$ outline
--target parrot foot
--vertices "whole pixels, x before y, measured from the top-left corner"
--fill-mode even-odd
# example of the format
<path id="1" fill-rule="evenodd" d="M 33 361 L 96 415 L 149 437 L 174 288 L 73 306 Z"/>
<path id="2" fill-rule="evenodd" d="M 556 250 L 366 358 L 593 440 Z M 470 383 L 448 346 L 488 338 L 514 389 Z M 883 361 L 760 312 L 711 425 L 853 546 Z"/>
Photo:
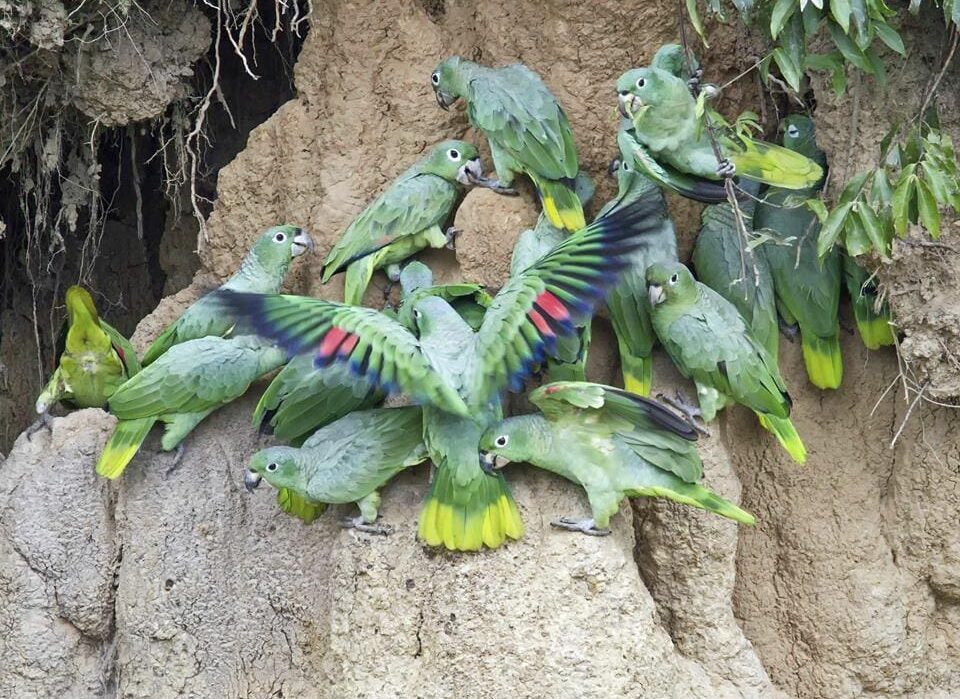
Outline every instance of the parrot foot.
<path id="1" fill-rule="evenodd" d="M 174 455 L 172 460 L 164 475 L 164 478 L 169 477 L 178 467 L 183 457 L 185 450 L 183 443 L 179 443 L 174 450 Z"/>
<path id="2" fill-rule="evenodd" d="M 799 325 L 791 325 L 785 322 L 782 318 L 778 317 L 778 323 L 781 334 L 791 342 L 796 342 L 799 335 Z"/>
<path id="3" fill-rule="evenodd" d="M 48 412 L 43 412 L 25 431 L 28 441 L 32 441 L 33 434 L 45 428 L 48 432 L 52 432 L 52 423 L 53 421 Z"/>
<path id="4" fill-rule="evenodd" d="M 672 407 L 681 413 L 695 430 L 707 437 L 711 436 L 710 431 L 702 424 L 702 414 L 700 408 L 694 405 L 677 389 L 673 398 L 661 393 L 657 395 L 657 399 Z"/>
<path id="5" fill-rule="evenodd" d="M 468 172 L 468 178 L 474 185 L 489 189 L 499 194 L 511 196 L 518 196 L 517 190 L 502 184 L 500 180 L 496 178 L 479 177 Z"/>
<path id="6" fill-rule="evenodd" d="M 606 536 L 611 533 L 610 529 L 597 528 L 593 519 L 578 519 L 566 517 L 561 517 L 550 522 L 551 526 L 561 529 L 578 532 L 591 536 Z"/>
<path id="7" fill-rule="evenodd" d="M 610 177 L 616 177 L 619 170 L 621 166 L 621 160 L 618 155 L 610 160 L 607 169 L 607 175 Z"/>
<path id="8" fill-rule="evenodd" d="M 369 523 L 365 521 L 362 515 L 352 517 L 348 517 L 341 519 L 339 524 L 341 528 L 350 529 L 372 534 L 387 536 L 394 532 L 394 528 L 390 525 L 373 523 Z"/>
<path id="9" fill-rule="evenodd" d="M 444 232 L 447 240 L 445 247 L 450 250 L 456 250 L 456 239 L 462 232 L 462 230 L 452 226 L 450 226 Z"/>
<path id="10" fill-rule="evenodd" d="M 723 178 L 733 178 L 736 172 L 736 167 L 729 159 L 723 158 L 719 163 L 716 172 L 717 176 Z"/>
<path id="11" fill-rule="evenodd" d="M 699 92 L 701 80 L 704 72 L 699 68 L 692 72 L 691 78 L 687 81 L 687 85 L 691 92 L 696 96 Z"/>

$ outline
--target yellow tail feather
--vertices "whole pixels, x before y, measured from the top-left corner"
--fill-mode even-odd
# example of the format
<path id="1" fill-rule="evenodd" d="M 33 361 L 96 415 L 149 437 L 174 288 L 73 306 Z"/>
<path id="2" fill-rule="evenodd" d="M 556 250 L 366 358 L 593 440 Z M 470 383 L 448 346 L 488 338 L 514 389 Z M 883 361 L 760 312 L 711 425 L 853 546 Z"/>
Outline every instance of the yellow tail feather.
<path id="1" fill-rule="evenodd" d="M 115 479 L 121 475 L 127 465 L 139 449 L 154 423 L 156 419 L 151 417 L 133 420 L 123 420 L 119 422 L 101 454 L 96 466 L 96 472 L 101 476 L 111 479 Z"/>
<path id="2" fill-rule="evenodd" d="M 641 396 L 649 396 L 652 388 L 652 357 L 636 357 L 621 351 L 621 367 L 624 385 L 626 390 Z"/>
<path id="3" fill-rule="evenodd" d="M 864 345 L 871 350 L 876 350 L 883 346 L 891 346 L 895 344 L 895 338 L 893 329 L 889 322 L 889 314 L 885 312 L 878 314 L 874 314 L 869 306 L 873 304 L 871 300 L 865 298 L 854 303 L 854 313 L 858 331 Z M 861 302 L 866 307 L 861 309 Z"/>
<path id="4" fill-rule="evenodd" d="M 566 182 L 542 179 L 538 177 L 531 175 L 540 195 L 543 210 L 549 221 L 554 227 L 572 232 L 582 229 L 586 224 L 580 200 L 573 188 L 573 181 Z"/>
<path id="5" fill-rule="evenodd" d="M 804 360 L 809 380 L 820 389 L 835 389 L 840 386 L 843 374 L 842 355 L 837 334 L 830 338 L 821 338 L 810 333 L 802 334 L 801 341 Z"/>
<path id="6" fill-rule="evenodd" d="M 759 141 L 750 140 L 742 141 L 738 140 L 730 149 L 737 173 L 749 179 L 763 182 L 772 186 L 793 190 L 810 188 L 816 185 L 823 177 L 823 170 L 819 164 L 799 153 L 777 145 Z"/>
<path id="7" fill-rule="evenodd" d="M 780 443 L 796 463 L 802 464 L 806 463 L 807 452 L 798 433 L 789 418 L 778 418 L 774 416 L 762 414 L 758 412 L 757 416 L 761 425 L 776 436 Z"/>

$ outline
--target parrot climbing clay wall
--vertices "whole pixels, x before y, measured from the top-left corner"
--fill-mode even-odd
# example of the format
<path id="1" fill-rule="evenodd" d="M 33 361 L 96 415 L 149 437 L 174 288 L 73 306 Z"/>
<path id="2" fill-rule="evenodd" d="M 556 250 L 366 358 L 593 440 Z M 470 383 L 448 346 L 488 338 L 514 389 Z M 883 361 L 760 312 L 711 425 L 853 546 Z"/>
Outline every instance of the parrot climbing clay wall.
<path id="1" fill-rule="evenodd" d="M 960 417 L 945 409 L 921 406 L 892 450 L 887 447 L 908 411 L 900 399 L 872 406 L 899 371 L 891 349 L 869 353 L 841 323 L 843 386 L 824 393 L 807 384 L 801 343 L 780 339 L 780 365 L 794 402 L 791 417 L 806 446 L 807 463 L 799 467 L 745 408 L 727 408 L 698 445 L 708 488 L 757 517 L 752 529 L 673 503 L 640 499 L 621 505 L 607 537 L 578 536 L 548 526 L 559 515 L 587 516 L 589 506 L 581 491 L 558 477 L 515 464 L 506 473 L 526 529 L 522 539 L 476 555 L 429 551 L 416 540 L 418 511 L 427 492 L 428 465 L 412 466 L 384 489 L 379 516 L 396 530 L 388 538 L 340 529 L 339 519 L 357 514 L 354 505 L 336 505 L 309 527 L 279 511 L 270 495 L 244 492 L 243 473 L 252 455 L 272 443 L 249 424 L 257 396 L 249 394 L 198 424 L 175 471 L 154 433 L 118 483 L 95 478 L 93 467 L 116 419 L 92 408 L 54 420 L 52 431 L 20 438 L 0 468 L 0 696 L 139 697 L 555 697 L 946 697 L 957 691 L 960 662 L 960 444 Z M 461 54 L 495 66 L 521 59 L 539 72 L 567 111 L 582 165 L 598 185 L 587 217 L 617 191 L 604 171 L 617 150 L 615 77 L 675 38 L 674 3 L 586 3 L 334 2 L 315 7 L 309 34 L 294 70 L 297 95 L 251 134 L 245 150 L 222 171 L 199 276 L 142 322 L 132 341 L 140 353 L 203 291 L 226 281 L 258 233 L 281 219 L 304 227 L 324 252 L 383 187 L 435 142 L 460 137 L 486 148 L 460 109 L 438 110 L 429 76 L 442 57 Z M 465 279 L 498 286 L 506 282 L 513 243 L 538 220 L 533 191 L 513 199 L 473 188 L 456 215 L 456 249 L 423 253 L 440 284 Z M 864 86 L 859 123 L 851 130 L 848 106 L 833 104 L 824 86 L 816 84 L 818 140 L 832 162 L 854 170 L 873 128 L 866 116 L 889 112 L 899 101 Z M 732 26 L 717 28 L 702 62 L 711 81 L 735 78 L 759 48 Z M 617 340 L 607 319 L 595 323 L 586 373 L 604 384 L 620 382 Z M 286 290 L 341 299 L 343 274 L 321 286 L 322 255 L 307 255 L 288 271 Z M 688 261 L 701 207 L 669 196 L 681 260 Z M 659 348 L 653 354 L 653 394 L 689 388 Z M 757 85 L 749 78 L 727 88 L 720 108 L 731 113 L 758 105 Z M 905 93 L 928 79 L 921 55 L 911 60 Z M 385 278 L 375 276 L 365 300 L 376 304 Z"/>

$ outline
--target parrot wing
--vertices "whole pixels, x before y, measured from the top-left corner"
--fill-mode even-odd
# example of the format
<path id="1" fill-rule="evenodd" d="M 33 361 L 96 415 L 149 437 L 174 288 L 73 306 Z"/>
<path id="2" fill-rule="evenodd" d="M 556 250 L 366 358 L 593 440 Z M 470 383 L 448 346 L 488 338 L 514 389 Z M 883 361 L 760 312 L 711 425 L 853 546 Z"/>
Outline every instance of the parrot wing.
<path id="1" fill-rule="evenodd" d="M 374 385 L 389 391 L 398 389 L 413 397 L 454 413 L 466 415 L 468 410 L 456 390 L 447 383 L 424 356 L 418 339 L 401 323 L 373 309 L 300 296 L 251 294 L 224 290 L 219 293 L 228 308 L 250 322 L 258 335 L 275 341 L 291 355 L 312 351 L 315 367 L 324 367 L 336 362 L 348 363 L 352 371 L 366 378 Z"/>
<path id="2" fill-rule="evenodd" d="M 488 138 L 510 154 L 524 170 L 551 180 L 574 179 L 579 171 L 577 154 L 567 117 L 554 96 L 535 73 L 520 64 L 501 69 L 492 75 L 470 81 L 468 108 L 471 122 L 478 128 L 484 131 Z"/>
<path id="3" fill-rule="evenodd" d="M 131 377 L 140 371 L 141 365 L 135 350 L 129 341 L 123 335 L 104 320 L 100 319 L 100 326 L 110 339 L 114 350 L 117 354 L 125 368 L 127 377 Z"/>
<path id="4" fill-rule="evenodd" d="M 474 367 L 468 385 L 469 395 L 480 403 L 505 387 L 518 391 L 532 367 L 548 356 L 555 357 L 559 339 L 571 336 L 591 318 L 594 310 L 617 280 L 619 274 L 629 263 L 629 254 L 650 242 L 644 237 L 659 224 L 659 218 L 650 215 L 652 203 L 640 201 L 626 207 L 618 208 L 567 238 L 551 252 L 519 274 L 511 278 L 494 299 L 475 338 Z"/>
<path id="5" fill-rule="evenodd" d="M 324 261 L 322 282 L 326 282 L 333 275 L 345 269 L 350 263 L 377 251 L 401 238 L 414 235 L 434 226 L 439 226 L 445 223 L 460 193 L 456 185 L 436 175 L 424 173 L 415 173 L 398 179 L 354 220 L 330 251 Z"/>

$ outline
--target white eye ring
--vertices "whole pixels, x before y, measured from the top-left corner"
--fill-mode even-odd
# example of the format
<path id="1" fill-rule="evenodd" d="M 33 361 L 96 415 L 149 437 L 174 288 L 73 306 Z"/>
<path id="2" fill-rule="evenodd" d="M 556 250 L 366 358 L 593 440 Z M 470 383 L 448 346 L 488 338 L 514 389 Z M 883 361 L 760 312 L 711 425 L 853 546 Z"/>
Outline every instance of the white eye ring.
<path id="1" fill-rule="evenodd" d="M 268 463 L 266 467 L 266 471 L 271 472 L 275 472 L 278 468 L 278 464 L 276 463 Z"/>
<path id="2" fill-rule="evenodd" d="M 675 273 L 670 277 L 669 282 L 671 285 L 676 284 L 678 280 L 678 275 L 679 274 Z"/>
<path id="3" fill-rule="evenodd" d="M 645 79 L 643 78 L 638 78 L 635 84 L 638 89 L 640 89 L 644 88 L 645 84 Z"/>
<path id="4" fill-rule="evenodd" d="M 448 151 L 447 155 L 450 160 L 455 162 L 461 160 L 461 154 L 459 150 L 453 148 Z"/>
<path id="5" fill-rule="evenodd" d="M 415 309 L 414 312 L 414 314 L 415 318 L 419 319 L 422 317 L 422 313 L 419 309 Z"/>
<path id="6" fill-rule="evenodd" d="M 282 232 L 278 232 L 274 237 L 274 241 L 278 243 L 282 243 L 285 241 L 286 237 L 284 233 Z"/>
<path id="7" fill-rule="evenodd" d="M 790 125 L 787 129 L 787 134 L 792 137 L 797 137 L 799 134 L 799 129 L 794 125 Z"/>
<path id="8" fill-rule="evenodd" d="M 440 77 L 439 72 L 434 72 L 431 76 L 431 81 L 433 85 L 439 85 L 440 79 Z"/>
<path id="9" fill-rule="evenodd" d="M 622 169 L 626 171 L 628 171 L 630 170 L 629 165 L 625 159 L 624 162 L 622 164 Z"/>
<path id="10" fill-rule="evenodd" d="M 496 438 L 494 443 L 496 447 L 501 448 L 507 446 L 510 438 L 506 435 L 501 435 Z"/>

